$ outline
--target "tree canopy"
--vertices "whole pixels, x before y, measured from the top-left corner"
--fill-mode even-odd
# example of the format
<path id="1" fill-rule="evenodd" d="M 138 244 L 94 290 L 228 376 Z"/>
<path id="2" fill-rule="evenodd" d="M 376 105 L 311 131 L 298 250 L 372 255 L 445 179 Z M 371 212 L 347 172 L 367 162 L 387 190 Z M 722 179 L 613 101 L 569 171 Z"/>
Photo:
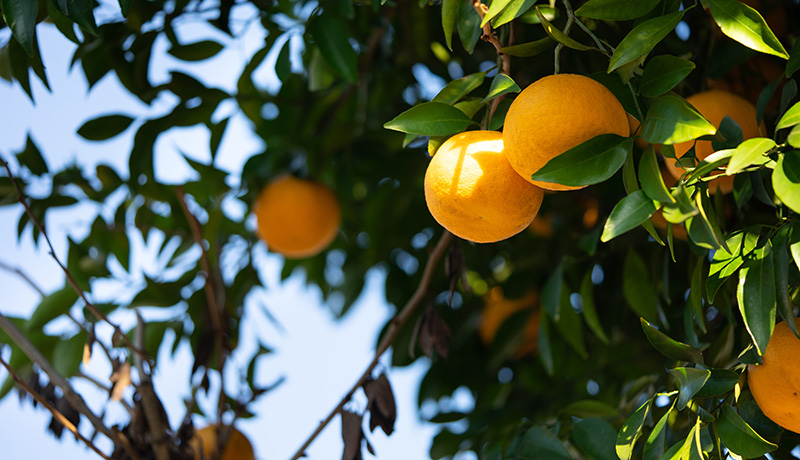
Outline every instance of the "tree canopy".
<path id="1" fill-rule="evenodd" d="M 790 458 L 800 443 L 800 435 L 765 416 L 747 385 L 748 366 L 761 364 L 776 322 L 785 319 L 795 335 L 800 281 L 800 112 L 797 84 L 800 66 L 800 6 L 796 0 L 527 0 L 509 1 L 315 0 L 189 1 L 2 0 L 0 75 L 33 98 L 33 79 L 50 88 L 37 34 L 51 26 L 76 45 L 72 61 L 92 87 L 111 74 L 142 104 L 170 101 L 166 115 L 148 118 L 127 113 L 101 114 L 82 123 L 76 134 L 95 143 L 134 131 L 125 171 L 103 163 L 88 171 L 77 164 L 51 169 L 31 136 L 22 151 L 1 154 L 0 205 L 21 207 L 17 234 L 47 248 L 47 212 L 89 202 L 112 211 L 97 213 L 82 239 L 69 241 L 67 254 L 52 256 L 64 270 L 64 287 L 46 294 L 30 317 L 0 316 L 0 351 L 10 351 L 0 398 L 17 386 L 53 414 L 55 431 L 83 426 L 84 442 L 101 456 L 117 459 L 191 459 L 192 417 L 179 426 L 165 426 L 158 390 L 149 379 L 167 330 L 192 347 L 194 365 L 184 384 L 195 394 L 233 363 L 248 294 L 264 288 L 252 253 L 262 242 L 247 221 L 257 197 L 268 183 L 287 173 L 329 186 L 339 203 L 342 219 L 334 241 L 318 256 L 284 259 L 283 279 L 301 269 L 310 285 L 318 286 L 335 316 L 344 317 L 363 290 L 369 270 L 384 270 L 386 300 L 398 309 L 381 333 L 375 359 L 326 420 L 342 417 L 345 460 L 367 457 L 369 431 L 393 432 L 395 415 L 390 373 L 374 369 L 378 358 L 390 348 L 393 367 L 428 359 L 431 365 L 419 385 L 419 404 L 445 401 L 458 388 L 468 388 L 476 402 L 470 412 L 457 412 L 440 403 L 430 420 L 442 426 L 431 443 L 430 458 L 447 458 L 469 450 L 482 459 L 591 459 Z M 554 72 L 585 75 L 607 87 L 630 116 L 631 136 L 599 135 L 563 153 L 534 174 L 533 179 L 586 188 L 547 194 L 531 227 L 500 243 L 480 244 L 457 238 L 438 224 L 427 208 L 422 184 L 431 155 L 453 134 L 476 129 L 500 131 L 516 93 Z M 168 55 L 185 62 L 213 61 L 226 44 L 210 39 L 182 41 L 180 27 L 199 21 L 235 37 L 244 24 L 259 23 L 267 37 L 242 70 L 234 90 L 210 86 L 201 72 L 171 70 L 168 81 L 153 81 L 151 65 L 156 44 L 166 41 Z M 128 424 L 114 428 L 85 405 L 71 385 L 93 348 L 115 367 L 109 398 L 129 384 L 135 387 Z M 189 125 L 209 130 L 209 164 L 184 156 L 195 177 L 179 185 L 164 181 L 155 168 L 159 135 Z M 124 301 L 96 297 L 96 282 L 123 277 L 134 269 L 131 239 L 162 235 L 157 248 L 160 272 Z M 231 120 L 219 108 L 232 103 L 264 145 L 235 178 L 220 166 L 217 152 Z M 239 394 L 220 390 L 217 414 L 199 414 L 211 420 L 261 416 L 250 408 L 271 393 L 252 379 L 256 361 L 270 350 L 264 345 L 243 365 Z M 733 92 L 754 106 L 758 136 L 748 136 L 732 111 L 715 123 L 691 96 L 711 89 Z M 124 329 L 114 321 L 120 311 L 179 306 L 177 316 Z M 525 304 L 482 337 L 490 303 L 519 300 Z M 43 326 L 61 317 L 76 325 L 64 335 L 47 335 Z M 370 401 L 362 414 L 344 408 L 357 391 Z M 268 66 L 281 84 L 267 89 L 256 75 Z M 114 451 L 102 453 L 92 442 L 91 431 L 109 438 Z M 533 346 L 522 354 L 520 347 L 534 314 Z M 114 330 L 110 341 L 97 338 L 98 325 Z M 710 156 L 699 154 L 702 142 L 710 144 Z M 675 163 L 680 178 L 666 171 Z"/>

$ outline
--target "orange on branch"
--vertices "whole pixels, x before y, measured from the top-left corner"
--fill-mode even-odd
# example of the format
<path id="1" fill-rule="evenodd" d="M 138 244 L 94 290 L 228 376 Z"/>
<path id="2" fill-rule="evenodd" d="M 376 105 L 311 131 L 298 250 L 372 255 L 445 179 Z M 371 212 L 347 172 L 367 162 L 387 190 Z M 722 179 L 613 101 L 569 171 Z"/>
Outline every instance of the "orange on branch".
<path id="1" fill-rule="evenodd" d="M 730 92 L 719 90 L 710 90 L 687 97 L 687 101 L 693 106 L 711 123 L 718 128 L 725 116 L 729 116 L 742 128 L 743 141 L 767 133 L 763 121 L 760 126 L 761 134 L 759 132 L 759 125 L 756 121 L 756 109 L 750 102 Z M 725 175 L 720 172 L 714 172 L 721 177 L 710 181 L 709 189 L 713 194 L 718 187 L 722 193 L 729 193 L 733 188 L 734 177 Z M 711 141 L 696 141 L 695 152 L 698 162 L 702 160 L 714 152 Z M 672 176 L 677 180 L 686 171 L 675 165 L 676 160 L 666 158 L 664 163 Z M 691 148 L 695 141 L 688 141 L 674 145 L 676 158 L 680 158 Z"/>
<path id="2" fill-rule="evenodd" d="M 478 329 L 479 336 L 484 344 L 489 345 L 495 340 L 497 332 L 505 321 L 514 314 L 527 309 L 532 310 L 527 323 L 526 323 L 521 342 L 515 350 L 515 354 L 519 357 L 535 352 L 538 348 L 539 317 L 540 313 L 538 306 L 539 296 L 536 291 L 531 291 L 521 299 L 509 299 L 504 297 L 502 288 L 494 287 L 484 297 L 485 304 L 480 321 Z"/>
<path id="3" fill-rule="evenodd" d="M 473 242 L 486 243 L 507 239 L 528 227 L 538 213 L 543 197 L 543 191 L 520 177 L 512 168 L 503 152 L 503 135 L 495 131 L 469 131 L 455 135 L 442 144 L 428 166 L 424 180 L 424 188 L 427 205 L 434 218 L 444 227 L 457 236 Z"/>
<path id="4" fill-rule="evenodd" d="M 800 341 L 784 321 L 776 325 L 763 356 L 763 365 L 749 365 L 747 373 L 748 383 L 754 398 L 762 412 L 771 420 L 786 429 L 800 434 L 800 365 Z M 796 325 L 800 328 L 800 319 L 794 319 Z"/>
<path id="5" fill-rule="evenodd" d="M 193 451 L 195 460 L 255 460 L 254 451 L 251 444 L 244 434 L 230 426 L 230 431 L 221 454 L 218 451 L 218 444 L 221 427 L 218 425 L 210 425 L 196 431 L 194 438 L 190 442 Z"/>
<path id="6" fill-rule="evenodd" d="M 570 74 L 558 74 L 541 78 L 523 90 L 513 101 L 505 118 L 503 136 L 507 156 L 514 169 L 529 182 L 549 190 L 575 190 L 583 187 L 533 181 L 531 176 L 553 158 L 600 134 L 615 134 L 629 137 L 630 131 L 627 113 L 611 91 L 598 82 L 586 76 Z"/>
<path id="7" fill-rule="evenodd" d="M 288 258 L 303 258 L 315 255 L 324 250 L 334 239 L 338 231 L 341 217 L 339 203 L 331 189 L 318 183 L 285 175 L 277 178 L 268 184 L 260 194 L 255 204 L 254 211 L 257 218 L 259 236 L 265 241 L 269 250 L 283 255 Z"/>

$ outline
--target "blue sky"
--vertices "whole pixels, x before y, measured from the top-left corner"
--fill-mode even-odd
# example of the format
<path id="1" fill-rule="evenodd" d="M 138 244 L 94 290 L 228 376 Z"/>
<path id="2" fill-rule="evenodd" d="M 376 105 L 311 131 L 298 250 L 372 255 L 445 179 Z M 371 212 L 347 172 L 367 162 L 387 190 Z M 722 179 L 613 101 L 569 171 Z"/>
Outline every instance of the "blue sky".
<path id="1" fill-rule="evenodd" d="M 259 362 L 258 379 L 267 384 L 285 376 L 286 382 L 252 407 L 259 417 L 239 423 L 239 428 L 252 440 L 258 459 L 287 459 L 346 392 L 371 359 L 378 332 L 394 311 L 383 299 L 383 273 L 373 271 L 362 298 L 344 321 L 335 322 L 316 288 L 305 288 L 301 273 L 281 284 L 278 277 L 282 261 L 261 247 L 258 255 L 262 278 L 268 288 L 249 299 L 242 351 L 253 350 L 256 335 L 277 351 Z M 53 93 L 48 93 L 38 82 L 34 84 L 35 107 L 19 87 L 0 81 L 0 98 L 4 107 L 0 133 L 0 155 L 7 160 L 23 147 L 28 131 L 43 153 L 52 171 L 74 161 L 89 168 L 102 161 L 124 171 L 134 129 L 106 143 L 87 143 L 74 133 L 86 120 L 108 113 L 123 113 L 139 117 L 160 115 L 170 107 L 172 100 L 158 100 L 149 108 L 123 91 L 115 77 L 108 75 L 89 92 L 79 68 L 68 70 L 73 46 L 49 25 L 39 25 L 37 31 Z M 11 395 L 0 402 L 4 459 L 41 458 L 83 459 L 93 454 L 66 434 L 60 443 L 45 431 L 50 416 Z M 436 427 L 418 422 L 415 389 L 428 364 L 422 359 L 412 368 L 388 370 L 398 404 L 398 417 L 395 434 L 388 438 L 380 432 L 368 435 L 381 460 L 425 458 Z M 250 55 L 263 44 L 264 34 L 254 26 L 234 42 L 204 27 L 186 26 L 180 30 L 181 41 L 190 42 L 210 35 L 228 45 L 225 52 L 207 63 L 188 65 L 167 57 L 165 40 L 156 42 L 151 79 L 163 82 L 169 69 L 188 68 L 209 84 L 232 90 L 236 76 Z M 17 243 L 16 225 L 21 209 L 17 206 L 0 208 L 0 262 L 25 270 L 46 292 L 63 286 L 63 276 L 46 252 L 33 246 L 29 233 Z M 162 181 L 182 182 L 191 172 L 180 157 L 181 153 L 208 163 L 207 132 L 189 127 L 161 136 L 156 146 L 156 173 Z M 166 353 L 160 359 L 155 380 L 156 388 L 165 403 L 173 426 L 177 425 L 183 415 L 182 398 L 187 396 L 191 357 L 187 346 L 182 346 L 173 361 Z M 218 156 L 218 165 L 237 177 L 247 157 L 264 149 L 250 131 L 248 123 L 231 104 L 220 108 L 217 117 L 233 115 Z M 67 235 L 83 236 L 98 209 L 83 205 L 48 214 L 47 225 L 58 255 L 65 257 Z M 27 315 L 39 302 L 38 294 L 14 275 L 0 269 L 0 312 L 7 315 Z M 336 419 L 308 450 L 310 458 L 324 459 L 341 457 L 340 428 Z M 131 240 L 136 249 L 135 265 L 146 272 L 154 265 L 153 243 Z M 103 394 L 81 380 L 75 386 L 85 392 L 95 412 L 103 411 Z M 101 381 L 108 378 L 110 367 L 97 357 L 84 370 Z M 125 295 L 124 283 L 95 286 L 97 296 Z M 269 62 L 258 73 L 259 83 L 270 88 L 277 84 Z M 124 423 L 126 414 L 116 403 L 107 405 L 109 422 Z M 283 327 L 278 329 L 261 312 L 265 305 Z M 131 315 L 114 318 L 124 325 L 132 325 Z M 70 325 L 58 322 L 47 327 L 53 332 Z M 362 410 L 366 401 L 356 397 L 353 407 Z M 171 312 L 144 312 L 151 317 Z M 136 283 L 141 276 L 126 281 Z"/>

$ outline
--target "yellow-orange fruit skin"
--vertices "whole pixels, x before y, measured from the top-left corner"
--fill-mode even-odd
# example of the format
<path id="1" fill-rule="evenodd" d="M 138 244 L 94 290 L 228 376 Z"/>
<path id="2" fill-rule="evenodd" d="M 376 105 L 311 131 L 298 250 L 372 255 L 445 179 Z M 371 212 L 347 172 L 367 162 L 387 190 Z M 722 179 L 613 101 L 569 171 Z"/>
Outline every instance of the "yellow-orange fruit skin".
<path id="1" fill-rule="evenodd" d="M 749 365 L 747 373 L 749 387 L 757 404 L 764 414 L 774 422 L 786 429 L 800 434 L 800 341 L 784 321 L 776 325 L 764 354 L 762 365 Z M 800 329 L 800 319 L 794 319 L 796 325 Z"/>
<path id="2" fill-rule="evenodd" d="M 209 425 L 197 431 L 194 438 L 190 442 L 194 455 L 194 460 L 255 460 L 254 450 L 248 439 L 240 432 L 236 428 L 231 428 L 222 453 L 218 455 L 217 448 L 219 427 L 216 425 Z"/>
<path id="3" fill-rule="evenodd" d="M 515 351 L 515 355 L 519 357 L 536 352 L 538 348 L 539 318 L 540 312 L 538 308 L 539 296 L 536 291 L 531 291 L 521 299 L 511 299 L 505 298 L 501 288 L 495 287 L 484 296 L 485 305 L 483 310 L 478 329 L 481 340 L 485 345 L 490 345 L 495 339 L 497 332 L 504 322 L 513 314 L 526 309 L 531 309 L 531 313 L 525 327 L 522 340 Z"/>
<path id="4" fill-rule="evenodd" d="M 605 134 L 615 134 L 627 137 L 630 133 L 627 114 L 615 96 L 603 85 L 588 77 L 571 74 L 558 74 L 541 78 L 526 88 L 514 99 L 507 113 L 503 129 L 506 154 L 513 168 L 526 180 L 547 190 L 571 190 L 583 188 L 531 180 L 531 176 L 551 159 L 572 148 L 598 135 Z"/>
<path id="5" fill-rule="evenodd" d="M 324 250 L 335 238 L 339 228 L 341 216 L 338 200 L 329 188 L 321 184 L 287 175 L 283 175 L 270 182 L 259 195 L 254 208 L 256 216 L 259 236 L 265 241 L 269 250 L 283 255 L 288 258 L 302 258 L 314 256 Z"/>
<path id="6" fill-rule="evenodd" d="M 720 90 L 711 90 L 692 95 L 686 99 L 693 106 L 711 123 L 718 128 L 725 116 L 729 116 L 741 127 L 744 140 L 759 136 L 759 126 L 756 122 L 756 109 L 750 102 L 734 94 Z M 733 188 L 734 177 L 717 173 L 720 177 L 709 182 L 709 190 L 713 193 L 718 188 L 723 193 L 729 193 Z M 711 141 L 697 141 L 695 148 L 696 156 L 699 162 L 714 152 Z M 665 163 L 671 175 L 677 179 L 686 171 L 675 165 L 677 160 L 666 158 Z M 674 145 L 676 158 L 681 158 L 693 145 L 695 141 L 688 141 Z M 765 125 L 761 122 L 761 133 L 766 134 Z"/>
<path id="7" fill-rule="evenodd" d="M 503 138 L 501 133 L 494 131 L 468 131 L 454 136 L 443 143 L 429 163 L 424 180 L 424 189 L 427 206 L 437 222 L 457 236 L 478 243 L 488 243 L 507 239 L 528 227 L 538 213 L 543 197 L 543 191 L 525 180 L 514 171 L 503 152 Z"/>

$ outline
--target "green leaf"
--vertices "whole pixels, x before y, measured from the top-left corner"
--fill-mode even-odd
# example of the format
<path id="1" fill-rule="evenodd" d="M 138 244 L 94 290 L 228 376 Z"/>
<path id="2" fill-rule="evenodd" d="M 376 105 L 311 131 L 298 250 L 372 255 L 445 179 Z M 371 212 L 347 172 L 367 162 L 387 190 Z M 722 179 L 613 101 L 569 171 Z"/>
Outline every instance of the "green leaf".
<path id="1" fill-rule="evenodd" d="M 565 46 L 580 51 L 586 51 L 593 48 L 580 43 L 568 36 L 550 23 L 540 10 L 539 7 L 536 7 L 536 13 L 545 31 L 551 38 Z"/>
<path id="2" fill-rule="evenodd" d="M 791 301 L 788 284 L 789 274 L 789 252 L 787 249 L 788 238 L 787 238 L 790 227 L 784 226 L 778 234 L 772 238 L 772 242 L 774 253 L 773 255 L 776 297 L 776 303 L 778 308 L 778 312 L 795 335 L 800 339 L 800 334 L 794 319 L 794 308 Z"/>
<path id="3" fill-rule="evenodd" d="M 558 318 L 563 282 L 563 266 L 560 262 L 551 272 L 545 283 L 542 287 L 541 300 L 541 305 L 551 318 L 557 320 Z"/>
<path id="4" fill-rule="evenodd" d="M 78 299 L 78 294 L 70 285 L 66 285 L 60 289 L 51 293 L 43 298 L 26 323 L 26 330 L 40 330 L 48 323 L 59 316 L 66 314 Z"/>
<path id="5" fill-rule="evenodd" d="M 775 286 L 773 258 L 770 243 L 754 251 L 745 261 L 739 272 L 739 281 L 737 291 L 737 298 L 743 319 L 758 354 L 763 356 L 775 325 L 776 311 Z"/>
<path id="6" fill-rule="evenodd" d="M 88 140 L 95 141 L 107 140 L 120 134 L 128 128 L 134 119 L 126 115 L 118 114 L 112 114 L 99 117 L 85 122 L 77 131 L 80 136 Z"/>
<path id="7" fill-rule="evenodd" d="M 656 99 L 648 109 L 642 132 L 642 138 L 652 144 L 674 144 L 695 139 L 705 135 L 714 135 L 718 130 L 683 99 L 675 95 L 667 94 Z"/>
<path id="8" fill-rule="evenodd" d="M 703 363 L 703 356 L 701 351 L 691 346 L 673 339 L 657 329 L 642 317 L 640 321 L 646 336 L 653 347 L 665 356 L 672 359 L 679 361 Z"/>
<path id="9" fill-rule="evenodd" d="M 613 134 L 602 134 L 586 141 L 553 158 L 539 170 L 532 175 L 533 180 L 573 186 L 581 186 L 590 185 L 602 182 L 613 176 L 623 165 L 633 145 L 633 139 L 623 137 Z"/>
<path id="10" fill-rule="evenodd" d="M 652 397 L 644 403 L 626 420 L 618 434 L 616 440 L 615 451 L 620 460 L 630 460 L 633 453 L 635 443 L 641 434 L 644 423 L 647 418 L 652 401 Z"/>
<path id="11" fill-rule="evenodd" d="M 182 45 L 173 45 L 168 51 L 169 54 L 178 59 L 191 62 L 206 60 L 211 58 L 220 52 L 224 47 L 223 45 L 217 42 L 209 40 L 203 40 L 194 43 Z"/>
<path id="12" fill-rule="evenodd" d="M 502 73 L 499 73 L 493 78 L 489 92 L 483 100 L 485 102 L 505 94 L 513 92 L 516 93 L 520 92 L 520 87 L 516 84 L 512 78 Z"/>
<path id="13" fill-rule="evenodd" d="M 567 342 L 582 358 L 586 359 L 588 356 L 584 342 L 582 324 L 580 318 L 571 305 L 570 294 L 566 286 L 562 284 L 562 289 L 560 297 L 558 313 L 554 319 L 557 328 Z"/>
<path id="14" fill-rule="evenodd" d="M 82 330 L 70 338 L 65 340 L 59 340 L 54 347 L 51 360 L 54 367 L 58 373 L 67 378 L 71 377 L 78 373 L 82 362 L 83 353 L 87 338 L 87 332 Z"/>
<path id="15" fill-rule="evenodd" d="M 758 11 L 736 0 L 709 0 L 710 8 L 713 18 L 724 34 L 745 46 L 756 51 L 781 57 L 789 60 L 789 55 L 783 46 L 770 29 Z"/>
<path id="16" fill-rule="evenodd" d="M 480 16 L 470 2 L 460 2 L 460 6 L 458 14 L 456 26 L 462 45 L 466 51 L 471 55 L 479 39 L 482 34 L 482 30 L 480 26 Z"/>
<path id="17" fill-rule="evenodd" d="M 772 139 L 759 137 L 746 140 L 736 147 L 728 163 L 726 170 L 726 175 L 733 175 L 751 165 L 758 164 L 763 164 L 769 160 L 765 155 L 767 152 L 776 147 L 776 143 Z"/>
<path id="18" fill-rule="evenodd" d="M 530 57 L 538 55 L 552 48 L 556 42 L 550 36 L 531 42 L 503 47 L 499 51 L 510 56 L 525 57 Z"/>
<path id="19" fill-rule="evenodd" d="M 548 376 L 552 376 L 554 373 L 554 360 L 550 334 L 550 321 L 547 315 L 540 315 L 538 341 L 539 358 Z"/>
<path id="20" fill-rule="evenodd" d="M 586 399 L 573 402 L 562 409 L 559 414 L 563 416 L 572 416 L 580 418 L 599 417 L 615 417 L 619 415 L 619 410 L 605 402 L 597 400 Z"/>
<path id="21" fill-rule="evenodd" d="M 430 136 L 445 136 L 461 132 L 474 122 L 458 109 L 447 104 L 432 101 L 420 104 L 409 109 L 399 115 L 392 120 L 384 124 L 384 128 L 402 132 Z"/>
<path id="22" fill-rule="evenodd" d="M 605 223 L 601 237 L 601 242 L 606 242 L 638 226 L 649 218 L 658 208 L 651 199 L 647 197 L 642 190 L 637 190 L 619 201 L 615 206 Z"/>
<path id="23" fill-rule="evenodd" d="M 3 19 L 10 29 L 14 37 L 29 55 L 33 56 L 34 36 L 39 2 L 30 0 L 2 0 L 2 13 Z"/>
<path id="24" fill-rule="evenodd" d="M 439 102 L 452 105 L 477 88 L 482 84 L 486 76 L 486 72 L 478 72 L 449 82 L 432 100 L 434 102 Z"/>
<path id="25" fill-rule="evenodd" d="M 794 73 L 800 68 L 800 45 L 796 40 L 790 52 L 790 56 L 785 69 L 785 76 L 787 79 L 791 78 Z"/>
<path id="26" fill-rule="evenodd" d="M 735 149 L 743 140 L 743 135 L 742 130 L 738 123 L 729 116 L 727 114 L 720 123 L 716 136 L 724 137 L 724 140 L 712 140 L 712 147 L 714 151 L 724 150 L 725 149 Z"/>
<path id="27" fill-rule="evenodd" d="M 675 405 L 675 401 L 673 401 L 668 410 L 662 416 L 653 428 L 645 443 L 642 458 L 644 460 L 658 460 L 664 455 L 666 444 L 666 432 L 664 429 L 666 426 L 670 415 Z"/>
<path id="28" fill-rule="evenodd" d="M 725 446 L 732 452 L 744 458 L 756 458 L 775 450 L 779 447 L 763 438 L 751 428 L 729 404 L 724 404 L 720 415 L 717 421 L 717 431 L 720 439 Z"/>
<path id="29" fill-rule="evenodd" d="M 97 34 L 97 27 L 94 15 L 94 4 L 93 0 L 68 0 L 66 3 L 66 15 L 85 30 L 96 36 Z"/>
<path id="30" fill-rule="evenodd" d="M 355 51 L 348 41 L 350 35 L 347 25 L 341 20 L 334 16 L 323 14 L 310 20 L 307 27 L 320 51 L 325 59 L 337 73 L 349 83 L 355 84 L 358 80 L 357 61 L 357 56 Z"/>
<path id="31" fill-rule="evenodd" d="M 700 398 L 715 397 L 720 396 L 733 390 L 739 380 L 740 375 L 736 372 L 728 369 L 710 369 L 710 376 L 700 391 L 696 393 L 695 397 Z"/>
<path id="32" fill-rule="evenodd" d="M 535 2 L 537 0 L 524 0 L 520 1 L 513 1 L 499 14 L 491 21 L 492 27 L 496 29 L 497 28 L 525 14 Z"/>
<path id="33" fill-rule="evenodd" d="M 639 256 L 636 252 L 629 250 L 625 259 L 622 274 L 623 278 L 622 283 L 623 296 L 626 302 L 637 315 L 643 317 L 649 321 L 655 322 L 658 316 L 657 307 L 658 301 L 655 288 L 649 277 L 649 271 L 643 260 Z"/>
<path id="34" fill-rule="evenodd" d="M 792 229 L 791 238 L 789 242 L 789 248 L 795 263 L 798 269 L 800 269 L 800 222 L 795 221 L 792 225 Z"/>
<path id="35" fill-rule="evenodd" d="M 291 39 L 288 38 L 282 43 L 281 48 L 275 63 L 275 70 L 277 78 L 283 82 L 285 82 L 292 74 L 290 53 L 291 49 Z"/>
<path id="36" fill-rule="evenodd" d="M 623 39 L 615 50 L 610 60 L 607 73 L 610 73 L 617 69 L 646 55 L 678 25 L 684 14 L 683 10 L 675 13 L 669 14 L 651 19 L 644 22 L 633 28 Z"/>
<path id="37" fill-rule="evenodd" d="M 534 426 L 526 431 L 517 447 L 514 451 L 514 455 L 518 458 L 545 458 L 553 460 L 571 460 L 572 458 L 561 440 L 545 427 L 539 426 Z"/>
<path id="38" fill-rule="evenodd" d="M 615 450 L 615 445 L 616 431 L 612 425 L 606 421 L 598 418 L 591 417 L 589 418 L 584 418 L 573 425 L 572 430 L 572 436 L 578 448 L 589 457 L 598 460 L 618 460 Z"/>
<path id="39" fill-rule="evenodd" d="M 23 166 L 27 167 L 34 175 L 41 175 L 48 172 L 47 164 L 41 154 L 39 149 L 33 141 L 28 133 L 26 140 L 25 148 L 17 154 L 17 161 Z"/>
<path id="40" fill-rule="evenodd" d="M 591 269 L 585 275 L 582 281 L 580 289 L 580 294 L 583 305 L 583 316 L 588 326 L 603 344 L 609 344 L 609 339 L 604 331 L 596 310 L 593 291 L 593 284 L 591 278 Z"/>
<path id="41" fill-rule="evenodd" d="M 657 97 L 669 91 L 689 75 L 696 66 L 692 61 L 674 56 L 670 55 L 660 55 L 650 59 L 644 69 L 640 82 L 640 92 L 643 96 L 650 97 Z"/>
<path id="42" fill-rule="evenodd" d="M 772 173 L 772 182 L 775 193 L 785 205 L 794 211 L 800 213 L 800 150 L 794 150 L 779 156 L 777 164 Z"/>
<path id="43" fill-rule="evenodd" d="M 676 405 L 679 411 L 683 410 L 691 399 L 699 392 L 711 375 L 711 371 L 707 370 L 692 368 L 679 367 L 679 368 L 670 369 L 670 373 L 676 380 L 680 388 L 679 395 Z"/>
<path id="44" fill-rule="evenodd" d="M 795 125 L 800 124 L 800 102 L 796 102 L 790 109 L 786 111 L 777 123 L 776 130 L 787 128 Z"/>
<path id="45" fill-rule="evenodd" d="M 744 262 L 742 256 L 747 254 L 754 249 L 758 239 L 758 233 L 746 233 L 747 237 L 744 237 L 745 233 L 740 231 L 729 235 L 726 241 L 726 245 L 731 249 L 732 253 L 728 253 L 726 250 L 715 251 L 710 267 L 706 284 L 707 298 L 713 301 L 719 288 L 727 278 L 736 273 Z M 742 241 L 747 241 L 744 245 Z"/>
<path id="46" fill-rule="evenodd" d="M 654 149 L 651 144 L 645 150 L 642 155 L 639 166 L 639 177 L 644 193 L 651 199 L 661 202 L 674 203 L 675 201 L 664 183 Z"/>
<path id="47" fill-rule="evenodd" d="M 499 130 L 503 127 L 505 118 L 510 107 L 513 102 L 509 99 L 504 99 L 498 103 L 495 111 L 490 121 L 489 125 L 489 129 L 495 131 Z"/>
<path id="48" fill-rule="evenodd" d="M 796 148 L 800 148 L 800 124 L 795 125 L 788 135 L 787 138 L 787 143 L 792 146 Z"/>
<path id="49" fill-rule="evenodd" d="M 460 4 L 463 3 L 458 0 L 442 0 L 442 26 L 446 42 L 448 49 L 453 50 L 452 45 L 452 37 L 458 15 Z"/>
<path id="50" fill-rule="evenodd" d="M 490 4 L 488 10 L 485 15 L 481 23 L 480 22 L 480 27 L 484 27 L 487 23 L 502 12 L 513 0 L 493 0 Z"/>
<path id="51" fill-rule="evenodd" d="M 576 15 L 595 19 L 616 21 L 620 21 L 636 19 L 644 15 L 653 9 L 659 0 L 640 0 L 636 1 L 624 0 L 589 0 L 574 12 Z"/>

